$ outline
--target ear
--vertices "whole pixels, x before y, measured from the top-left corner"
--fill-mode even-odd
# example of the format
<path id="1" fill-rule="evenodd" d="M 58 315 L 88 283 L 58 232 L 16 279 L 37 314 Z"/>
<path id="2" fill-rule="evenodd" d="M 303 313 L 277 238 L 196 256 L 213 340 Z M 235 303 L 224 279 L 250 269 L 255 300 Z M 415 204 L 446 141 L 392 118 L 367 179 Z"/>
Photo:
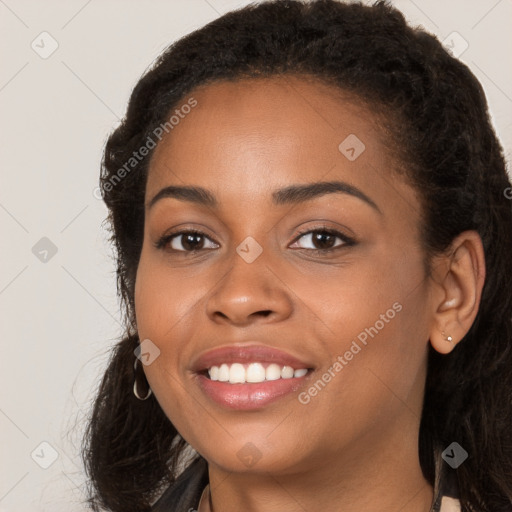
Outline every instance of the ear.
<path id="1" fill-rule="evenodd" d="M 483 246 L 480 236 L 476 231 L 465 231 L 456 237 L 445 254 L 434 257 L 432 276 L 432 321 L 430 327 L 430 342 L 435 350 L 444 354 L 450 353 L 468 332 L 472 325 L 478 312 L 483 287 L 485 280 L 485 258 Z"/>

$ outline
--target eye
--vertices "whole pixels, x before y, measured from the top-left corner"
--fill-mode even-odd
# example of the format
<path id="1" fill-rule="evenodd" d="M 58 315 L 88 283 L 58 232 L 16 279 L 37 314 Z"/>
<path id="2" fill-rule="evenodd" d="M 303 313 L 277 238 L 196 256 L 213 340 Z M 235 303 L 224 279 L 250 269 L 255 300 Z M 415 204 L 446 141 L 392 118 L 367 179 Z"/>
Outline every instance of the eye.
<path id="1" fill-rule="evenodd" d="M 325 228 L 303 231 L 296 240 L 296 243 L 302 240 L 306 241 L 306 245 L 299 245 L 299 248 L 311 250 L 321 253 L 326 253 L 346 245 L 350 246 L 355 244 L 355 241 L 342 233 L 336 230 Z M 338 239 L 338 244 L 335 240 Z"/>
<path id="2" fill-rule="evenodd" d="M 167 249 L 168 246 L 170 251 L 184 252 L 192 252 L 204 249 L 213 249 L 218 247 L 218 245 L 210 239 L 202 232 L 193 230 L 187 230 L 174 233 L 163 236 L 156 244 L 157 249 Z M 211 244 L 205 247 L 205 242 L 207 239 Z"/>
<path id="3" fill-rule="evenodd" d="M 198 251 L 218 248 L 220 246 L 211 240 L 205 233 L 195 230 L 185 230 L 165 235 L 159 239 L 155 246 L 159 249 L 167 250 L 173 252 L 192 253 Z M 318 228 L 311 230 L 301 232 L 299 236 L 295 239 L 295 244 L 302 240 L 306 241 L 306 245 L 298 245 L 298 249 L 304 249 L 320 253 L 328 253 L 344 246 L 351 246 L 356 243 L 353 239 L 336 230 L 328 228 Z"/>

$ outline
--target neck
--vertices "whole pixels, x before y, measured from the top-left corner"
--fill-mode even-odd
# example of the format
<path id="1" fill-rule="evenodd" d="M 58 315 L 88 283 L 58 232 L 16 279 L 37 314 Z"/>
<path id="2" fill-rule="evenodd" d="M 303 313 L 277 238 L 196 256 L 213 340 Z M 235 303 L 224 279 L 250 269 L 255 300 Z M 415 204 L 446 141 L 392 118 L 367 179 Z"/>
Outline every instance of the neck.
<path id="1" fill-rule="evenodd" d="M 393 436 L 379 436 L 379 440 L 362 438 L 352 444 L 365 449 L 345 449 L 342 453 L 315 455 L 305 471 L 274 472 L 254 469 L 250 472 L 240 473 L 226 471 L 213 464 L 209 464 L 209 474 L 212 512 L 236 512 L 243 510 L 250 512 L 302 512 L 306 510 L 321 510 L 325 512 L 394 512 L 401 510 L 416 512 L 430 512 L 433 499 L 433 488 L 424 478 L 419 464 L 417 428 L 412 430 L 415 434 L 409 436 L 395 427 Z"/>

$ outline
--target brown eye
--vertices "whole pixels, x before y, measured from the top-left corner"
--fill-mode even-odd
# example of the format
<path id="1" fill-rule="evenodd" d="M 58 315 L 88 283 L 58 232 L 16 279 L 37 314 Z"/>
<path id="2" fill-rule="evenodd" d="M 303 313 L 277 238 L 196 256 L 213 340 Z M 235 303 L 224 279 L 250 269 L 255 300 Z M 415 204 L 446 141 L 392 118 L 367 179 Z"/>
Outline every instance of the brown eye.
<path id="1" fill-rule="evenodd" d="M 299 245 L 299 248 L 314 250 L 322 252 L 326 252 L 345 245 L 353 245 L 353 241 L 341 233 L 337 231 L 321 229 L 312 230 L 302 234 L 297 240 L 296 244 L 301 240 L 306 240 L 306 245 Z"/>
<path id="2" fill-rule="evenodd" d="M 217 248 L 218 246 L 203 233 L 196 231 L 182 231 L 177 233 L 171 234 L 164 237 L 157 243 L 157 248 L 164 248 L 178 252 L 192 252 L 204 249 L 208 249 Z"/>

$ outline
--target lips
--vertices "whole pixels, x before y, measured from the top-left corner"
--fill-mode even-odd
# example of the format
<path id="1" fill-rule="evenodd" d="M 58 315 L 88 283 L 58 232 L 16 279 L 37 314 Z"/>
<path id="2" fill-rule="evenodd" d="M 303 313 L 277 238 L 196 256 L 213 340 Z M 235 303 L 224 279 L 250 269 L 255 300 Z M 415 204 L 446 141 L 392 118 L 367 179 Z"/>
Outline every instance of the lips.
<path id="1" fill-rule="evenodd" d="M 197 373 L 204 372 L 214 366 L 220 366 L 223 364 L 229 364 L 237 363 L 246 364 L 254 362 L 264 363 L 267 366 L 273 363 L 282 366 L 289 366 L 295 370 L 305 368 L 309 369 L 314 367 L 310 362 L 299 359 L 281 350 L 272 347 L 261 345 L 238 346 L 232 345 L 214 349 L 203 354 L 192 364 L 192 370 Z"/>
<path id="2" fill-rule="evenodd" d="M 269 346 L 260 345 L 238 346 L 232 345 L 215 349 L 202 354 L 193 363 L 192 368 L 196 376 L 196 380 L 202 392 L 211 400 L 224 408 L 240 410 L 251 410 L 260 409 L 299 390 L 304 386 L 314 368 L 311 362 L 297 358 L 288 353 Z M 229 365 L 246 367 L 251 365 L 256 363 L 267 368 L 272 367 L 288 368 L 290 371 L 286 378 L 278 378 L 261 382 L 229 382 L 211 379 L 209 375 L 212 368 Z M 305 368 L 309 371 L 304 373 Z"/>

